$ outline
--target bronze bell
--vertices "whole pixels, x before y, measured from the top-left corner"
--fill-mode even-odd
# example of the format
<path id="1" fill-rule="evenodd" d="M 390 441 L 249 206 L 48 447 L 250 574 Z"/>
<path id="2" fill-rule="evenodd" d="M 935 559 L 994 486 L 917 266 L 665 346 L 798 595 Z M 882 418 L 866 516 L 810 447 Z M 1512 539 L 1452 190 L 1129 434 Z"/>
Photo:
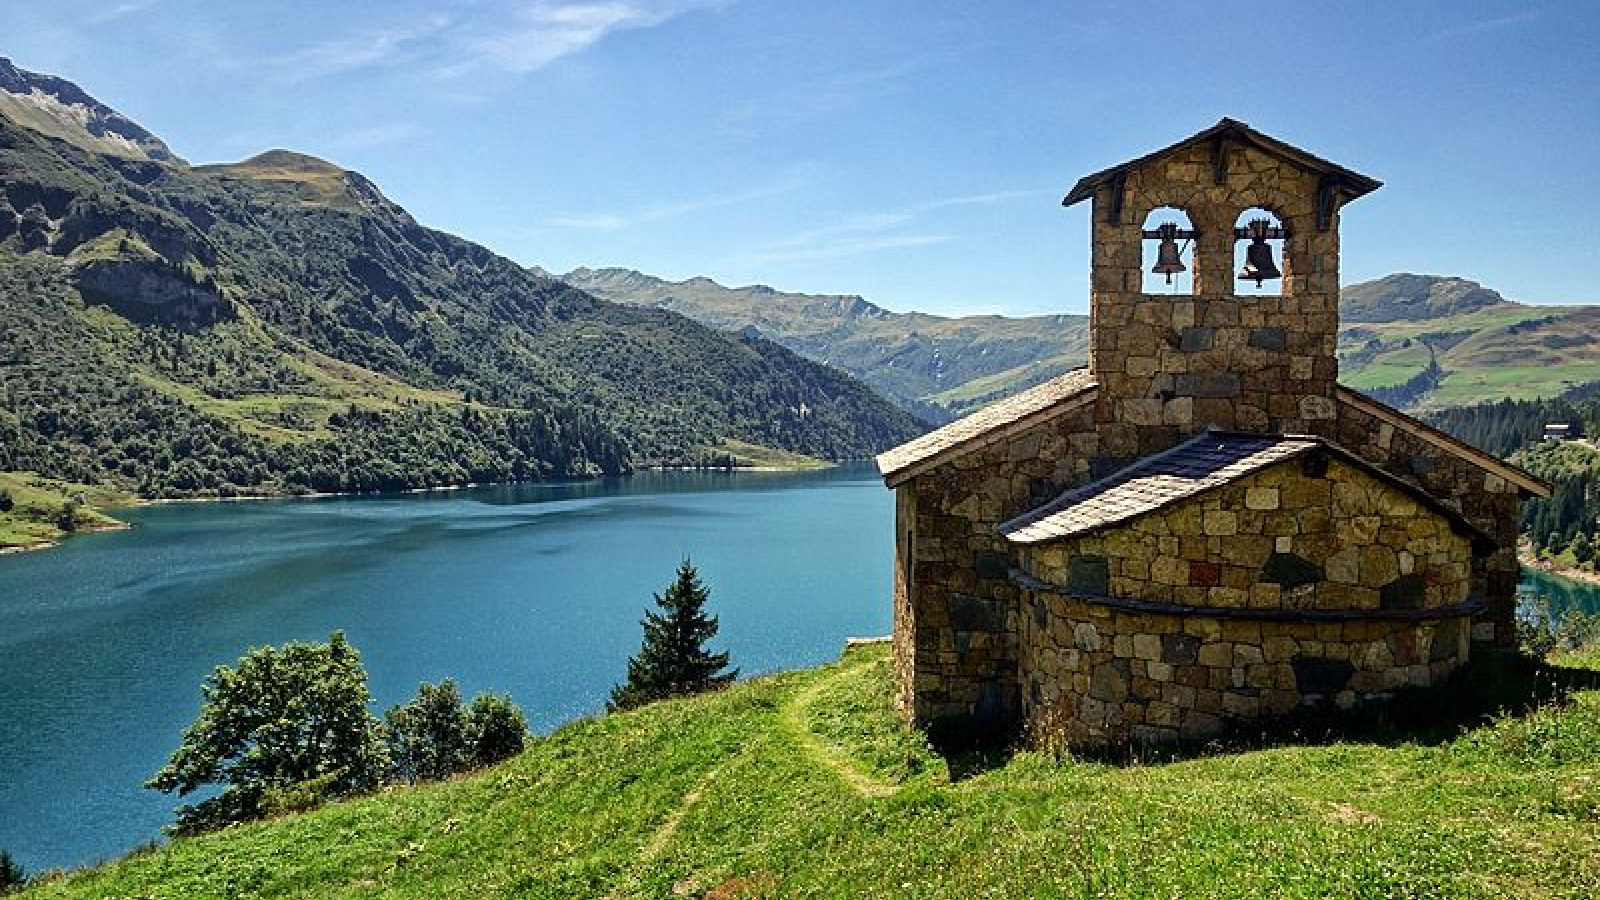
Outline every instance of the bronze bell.
<path id="1" fill-rule="evenodd" d="M 1159 225 L 1160 244 L 1158 248 L 1158 258 L 1150 271 L 1154 274 L 1162 274 L 1166 276 L 1166 283 L 1171 284 L 1173 274 L 1183 272 L 1187 270 L 1180 257 L 1181 252 L 1176 242 L 1178 227 L 1176 223 L 1169 222 Z"/>
<path id="2" fill-rule="evenodd" d="M 1252 219 L 1247 227 L 1253 243 L 1247 248 L 1246 262 L 1239 274 L 1240 279 L 1255 280 L 1258 289 L 1264 280 L 1281 278 L 1281 273 L 1273 259 L 1271 248 L 1265 241 L 1271 229 L 1271 222 L 1266 219 Z"/>

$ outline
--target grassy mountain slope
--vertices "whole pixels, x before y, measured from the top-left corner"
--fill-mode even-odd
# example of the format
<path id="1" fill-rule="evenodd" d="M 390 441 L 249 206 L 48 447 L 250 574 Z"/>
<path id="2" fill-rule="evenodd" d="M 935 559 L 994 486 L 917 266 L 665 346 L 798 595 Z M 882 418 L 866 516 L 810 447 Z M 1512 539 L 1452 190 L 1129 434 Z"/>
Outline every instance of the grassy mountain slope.
<path id="1" fill-rule="evenodd" d="M 834 665 L 756 679 L 721 693 L 573 723 L 502 766 L 445 784 L 406 789 L 193 839 L 41 884 L 25 897 L 812 897 L 1589 897 L 1600 872 L 1600 690 L 1448 736 L 1419 732 L 1381 742 L 1297 743 L 1155 763 L 1109 764 L 1039 753 L 941 758 L 899 727 L 889 707 L 891 672 L 886 647 L 855 648 Z M 1595 673 L 1557 668 L 1550 677 L 1595 685 Z"/>
<path id="2" fill-rule="evenodd" d="M 949 318 L 921 313 L 892 313 L 853 295 L 812 295 L 778 291 L 762 285 L 731 288 L 702 277 L 674 283 L 624 268 L 579 269 L 559 277 L 569 284 L 611 301 L 673 310 L 727 332 L 753 329 L 793 350 L 849 372 L 908 409 L 932 419 L 947 420 L 1083 364 L 1087 355 L 1087 317 L 1062 315 L 1019 318 L 980 316 Z"/>
<path id="3" fill-rule="evenodd" d="M 420 225 L 360 175 L 303 155 L 274 150 L 238 164 L 200 167 L 97 153 L 0 118 L 0 467 L 157 496 L 397 488 L 620 471 L 643 464 L 725 459 L 725 446 L 769 448 L 820 458 L 862 458 L 917 434 L 918 423 L 853 379 L 759 338 L 730 336 L 673 313 L 614 305 L 530 272 L 482 247 Z"/>
<path id="4" fill-rule="evenodd" d="M 1558 396 L 1578 386 L 1600 380 L 1600 306 L 1530 306 L 1509 301 L 1469 280 L 1431 276 L 1396 275 L 1344 289 L 1340 350 L 1341 382 L 1402 406 L 1425 411 L 1504 398 L 1527 399 Z"/>

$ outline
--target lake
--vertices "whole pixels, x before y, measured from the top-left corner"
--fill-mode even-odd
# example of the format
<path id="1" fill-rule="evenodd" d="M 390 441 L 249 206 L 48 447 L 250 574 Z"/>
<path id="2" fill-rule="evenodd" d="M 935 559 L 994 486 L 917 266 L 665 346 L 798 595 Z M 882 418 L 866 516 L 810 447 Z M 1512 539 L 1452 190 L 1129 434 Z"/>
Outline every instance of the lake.
<path id="1" fill-rule="evenodd" d="M 887 634 L 891 627 L 892 497 L 867 464 L 808 473 L 653 472 L 597 481 L 484 487 L 426 494 L 149 506 L 124 511 L 134 530 L 79 536 L 54 550 L 0 557 L 0 845 L 31 871 L 110 858 L 159 835 L 178 799 L 140 787 L 163 763 L 200 707 L 199 684 L 216 665 L 232 663 L 251 646 L 318 639 L 342 628 L 364 657 L 378 711 L 412 697 L 419 682 L 455 678 L 466 697 L 487 691 L 511 694 L 538 732 L 601 709 L 640 641 L 639 618 L 689 556 L 711 591 L 710 611 L 721 618 L 720 647 L 746 675 L 833 660 L 847 637 Z"/>

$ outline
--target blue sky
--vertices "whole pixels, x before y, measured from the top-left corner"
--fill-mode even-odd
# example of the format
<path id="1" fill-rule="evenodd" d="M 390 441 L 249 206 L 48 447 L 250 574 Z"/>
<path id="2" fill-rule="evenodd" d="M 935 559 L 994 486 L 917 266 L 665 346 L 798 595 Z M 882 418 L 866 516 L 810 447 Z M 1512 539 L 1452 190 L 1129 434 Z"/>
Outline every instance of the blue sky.
<path id="1" fill-rule="evenodd" d="M 0 6 L 0 51 L 22 67 L 63 75 L 142 123 L 192 162 L 234 161 L 275 146 L 311 153 L 365 173 L 420 220 L 559 273 L 577 265 L 624 265 L 674 279 L 703 273 L 727 284 L 765 283 L 788 290 L 860 294 L 894 310 L 1021 313 L 1086 311 L 1087 208 L 1061 209 L 1058 201 L 1078 176 L 1144 153 L 1230 116 L 1387 183 L 1345 210 L 1343 272 L 1347 284 L 1399 270 L 1465 275 L 1528 302 L 1600 302 L 1593 219 L 1600 183 L 1600 2 L 1174 3 L 700 0 L 487 0 L 268 2 L 195 0 L 10 0 Z"/>

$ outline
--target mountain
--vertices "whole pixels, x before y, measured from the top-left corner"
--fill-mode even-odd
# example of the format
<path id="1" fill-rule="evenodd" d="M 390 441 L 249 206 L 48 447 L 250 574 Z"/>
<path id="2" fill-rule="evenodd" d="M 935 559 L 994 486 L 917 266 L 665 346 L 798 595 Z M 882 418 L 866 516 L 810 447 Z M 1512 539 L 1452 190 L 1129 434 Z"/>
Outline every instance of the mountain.
<path id="1" fill-rule="evenodd" d="M 0 467 L 155 496 L 399 488 L 622 471 L 644 464 L 720 463 L 777 450 L 833 459 L 865 457 L 920 432 L 920 424 L 852 378 L 756 336 L 727 335 L 671 312 L 613 304 L 534 273 L 469 241 L 421 225 L 363 176 L 319 159 L 279 149 L 230 165 L 188 167 L 142 130 L 66 81 L 17 71 L 37 99 L 26 109 L 75 109 L 78 117 L 0 114 Z M 78 132 L 59 126 L 63 117 L 85 124 Z M 94 142 L 114 133 L 114 154 Z"/>
<path id="2" fill-rule="evenodd" d="M 0 56 L 0 115 L 42 134 L 65 141 L 88 151 L 135 159 L 182 163 L 161 140 L 122 114 L 102 104 L 71 82 L 58 77 L 19 69 L 8 59 Z"/>
<path id="3" fill-rule="evenodd" d="M 1399 273 L 1342 288 L 1340 309 L 1342 321 L 1376 323 L 1403 320 L 1426 320 L 1461 314 L 1507 302 L 1500 294 L 1473 281 L 1461 278 Z"/>
<path id="4" fill-rule="evenodd" d="M 1584 393 L 1600 380 L 1600 306 L 1535 306 L 1509 301 L 1496 292 L 1464 278 L 1401 273 L 1343 288 L 1339 342 L 1340 381 L 1398 406 L 1427 411 L 1502 399 L 1534 399 Z"/>
<path id="5" fill-rule="evenodd" d="M 763 285 L 728 288 L 702 276 L 675 283 L 625 268 L 577 269 L 559 277 L 567 283 L 608 300 L 678 312 L 722 330 L 759 333 L 799 353 L 847 371 L 926 419 L 942 422 L 1087 362 L 1088 317 L 1068 315 L 1026 317 L 978 316 L 950 318 L 927 314 L 889 312 L 856 295 L 817 295 L 779 291 Z"/>

